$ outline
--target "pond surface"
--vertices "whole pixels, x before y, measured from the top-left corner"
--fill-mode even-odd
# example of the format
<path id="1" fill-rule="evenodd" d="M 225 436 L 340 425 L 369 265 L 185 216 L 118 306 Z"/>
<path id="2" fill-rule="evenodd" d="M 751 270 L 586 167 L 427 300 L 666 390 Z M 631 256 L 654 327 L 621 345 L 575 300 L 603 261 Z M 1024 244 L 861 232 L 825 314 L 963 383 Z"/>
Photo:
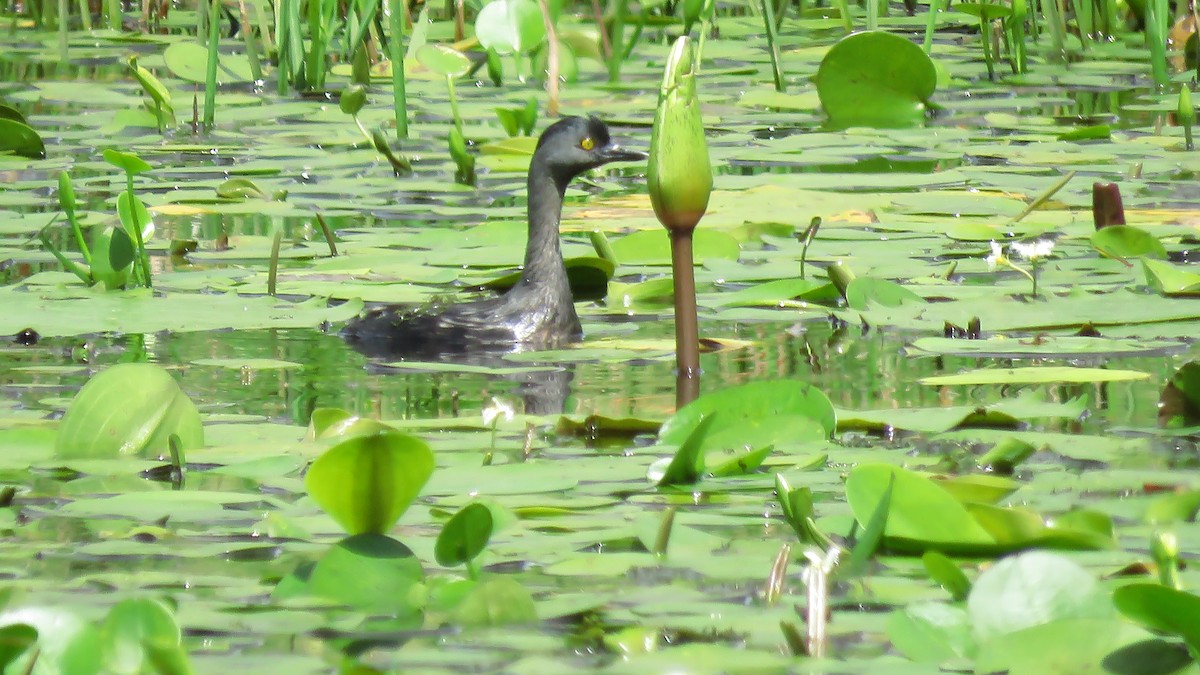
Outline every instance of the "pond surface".
<path id="1" fill-rule="evenodd" d="M 71 31 L 67 63 L 57 57 L 55 36 L 20 27 L 0 58 L 0 101 L 19 110 L 47 142 L 46 160 L 0 157 L 0 335 L 36 328 L 40 343 L 0 345 L 0 475 L 17 497 L 1 514 L 0 571 L 27 603 L 72 608 L 97 621 L 116 599 L 148 593 L 172 598 L 193 664 L 200 672 L 328 672 L 354 659 L 384 670 L 549 672 L 594 665 L 637 671 L 932 672 L 941 661 L 896 646 L 892 612 L 949 597 L 914 557 L 889 549 L 862 579 L 832 587 L 831 662 L 789 659 L 780 622 L 803 623 L 802 547 L 781 515 L 773 474 L 812 491 L 819 528 L 845 536 L 855 522 L 842 485 L 852 466 L 879 463 L 950 475 L 985 475 L 974 459 L 1007 438 L 1036 449 L 1013 473 L 1018 489 L 1002 501 L 1053 518 L 1084 507 L 1113 521 L 1109 545 L 1067 555 L 1098 579 L 1146 562 L 1153 528 L 1142 515 L 1158 494 L 1200 485 L 1195 435 L 1157 428 L 1160 394 L 1177 369 L 1195 358 L 1200 312 L 1193 290 L 1168 289 L 1142 262 L 1101 256 L 1092 244 L 1092 183 L 1119 182 L 1128 220 L 1158 238 L 1175 270 L 1194 274 L 1200 162 L 1168 119 L 1176 95 L 1155 94 L 1140 34 L 1071 49 L 1078 62 L 1057 65 L 1032 42 L 1030 73 L 987 83 L 973 16 L 947 12 L 934 47 L 941 110 L 920 129 L 828 131 L 811 80 L 841 21 L 788 18 L 780 37 L 788 93 L 775 92 L 758 17 L 724 17 L 719 39 L 707 41 L 701 91 L 717 190 L 697 236 L 700 329 L 715 349 L 702 357 L 704 393 L 771 379 L 801 379 L 826 393 L 841 421 L 833 440 L 779 442 L 757 471 L 680 488 L 657 488 L 646 477 L 652 463 L 673 453 L 648 431 L 675 412 L 674 361 L 666 236 L 652 214 L 641 166 L 605 169 L 573 184 L 563 221 L 566 257 L 595 257 L 588 233 L 603 232 L 621 261 L 600 299 L 578 303 L 587 338 L 575 349 L 432 364 L 371 361 L 344 345 L 335 332 L 367 303 L 419 304 L 477 287 L 514 269 L 523 257 L 525 156 L 504 153 L 493 108 L 546 98 L 537 84 L 461 79 L 456 90 L 478 160 L 478 186 L 457 185 L 445 140 L 450 124 L 445 83 L 418 68 L 409 81 L 413 130 L 401 146 L 416 172 L 397 179 L 331 97 L 277 96 L 273 82 L 222 86 L 213 132 L 192 133 L 192 101 L 204 88 L 168 69 L 163 53 L 196 18 L 181 10 L 164 36 Z M 382 621 L 372 609 L 277 594 L 290 575 L 321 557 L 343 532 L 305 493 L 303 470 L 326 446 L 304 438 L 311 413 L 325 407 L 392 422 L 433 446 L 438 469 L 391 535 L 410 547 L 429 575 L 425 615 Z M 204 416 L 205 445 L 189 452 L 184 485 L 151 479 L 159 458 L 65 460 L 54 455 L 53 431 L 71 398 L 95 372 L 131 360 L 169 368 Z M 105 147 L 136 153 L 153 166 L 135 185 L 154 216 L 152 292 L 87 289 L 40 245 L 36 236 L 58 213 L 57 174 L 70 171 L 84 224 L 112 224 L 125 177 L 99 157 Z M 532 594 L 540 622 L 523 626 L 463 627 L 447 600 L 463 572 L 438 566 L 432 550 L 441 522 L 476 497 L 515 513 L 481 558 L 485 573 L 514 579 Z M 599 114 L 627 146 L 647 147 L 667 41 L 649 29 L 611 86 L 597 60 L 581 59 L 579 81 L 563 88 L 563 112 Z M 801 275 L 799 234 L 815 216 L 824 221 L 806 256 L 806 277 L 825 282 L 825 268 L 840 262 L 859 277 L 899 282 L 918 301 L 852 303 L 777 289 Z M 1134 371 L 1137 378 L 937 384 L 923 377 L 1028 366 Z M 989 267 L 990 242 L 1053 236 L 1056 246 L 1037 272 L 1039 294 L 1014 267 Z M 170 89 L 178 123 L 162 135 L 123 59 L 132 53 Z M 393 138 L 390 79 L 378 80 L 359 119 Z M 783 544 L 794 545 L 781 597 L 764 601 L 766 579 Z M 665 558 L 647 552 L 666 506 L 676 506 L 676 534 Z M 266 196 L 286 190 L 286 200 L 220 196 L 217 189 L 230 177 L 251 178 Z M 277 299 L 265 296 L 272 235 L 283 231 Z M 1194 512 L 1175 525 L 1184 559 L 1196 556 Z M 925 18 L 884 18 L 883 27 L 919 41 Z M 490 429 L 481 414 L 499 400 L 519 412 Z M 1039 208 L 1017 217 L 1070 170 L 1078 173 Z M 335 232 L 339 254 L 331 257 L 315 217 L 319 212 Z M 62 218 L 47 233 L 60 249 L 75 250 Z M 944 339 L 978 318 L 984 340 Z M 958 560 L 971 578 L 990 560 L 966 555 Z M 428 39 L 449 40 L 453 22 L 438 20 Z M 337 66 L 328 86 L 344 86 L 350 67 Z M 192 252 L 173 256 L 171 242 L 191 242 Z M 564 26 L 582 31 L 584 20 L 563 16 Z"/>

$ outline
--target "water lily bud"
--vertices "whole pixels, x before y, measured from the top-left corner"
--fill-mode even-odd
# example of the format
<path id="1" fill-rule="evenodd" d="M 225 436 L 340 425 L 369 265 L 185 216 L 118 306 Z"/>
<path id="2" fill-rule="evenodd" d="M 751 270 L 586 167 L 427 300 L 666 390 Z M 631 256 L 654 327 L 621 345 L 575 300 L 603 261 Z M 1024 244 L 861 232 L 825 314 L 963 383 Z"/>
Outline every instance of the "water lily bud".
<path id="1" fill-rule="evenodd" d="M 696 88 L 694 54 L 690 39 L 684 36 L 676 40 L 666 64 L 652 134 L 647 178 L 652 205 L 660 222 L 670 230 L 692 231 L 707 209 L 713 180 Z"/>
<path id="2" fill-rule="evenodd" d="M 1196 121 L 1196 114 L 1191 99 L 1190 89 L 1185 83 L 1180 89 L 1177 105 L 1177 120 L 1180 125 L 1190 127 L 1195 125 Z"/>

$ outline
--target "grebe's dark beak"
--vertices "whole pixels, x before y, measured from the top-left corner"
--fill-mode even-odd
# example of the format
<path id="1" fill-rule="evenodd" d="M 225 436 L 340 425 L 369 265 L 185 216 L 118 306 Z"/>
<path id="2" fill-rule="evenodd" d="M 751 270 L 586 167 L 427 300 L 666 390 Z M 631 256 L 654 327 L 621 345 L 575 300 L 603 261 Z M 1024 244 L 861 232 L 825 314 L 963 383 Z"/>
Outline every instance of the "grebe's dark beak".
<path id="1" fill-rule="evenodd" d="M 605 163 L 611 162 L 622 161 L 632 162 L 633 161 L 644 161 L 648 159 L 648 155 L 640 151 L 624 149 L 615 144 L 611 144 L 601 149 L 599 153 Z"/>

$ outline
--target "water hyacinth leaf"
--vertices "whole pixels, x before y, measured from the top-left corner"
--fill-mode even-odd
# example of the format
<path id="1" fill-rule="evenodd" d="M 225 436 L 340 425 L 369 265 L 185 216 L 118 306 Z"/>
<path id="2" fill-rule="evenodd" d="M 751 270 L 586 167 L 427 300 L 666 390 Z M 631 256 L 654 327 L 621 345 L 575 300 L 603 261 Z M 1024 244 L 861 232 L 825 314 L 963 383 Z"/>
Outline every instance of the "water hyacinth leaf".
<path id="1" fill-rule="evenodd" d="M 1112 611 L 1106 606 L 1107 600 L 1092 574 L 1075 562 L 1059 554 L 1040 551 L 1028 551 L 1001 559 L 980 574 L 973 586 L 967 601 L 967 608 L 975 635 L 982 643 L 999 636 L 1062 619 L 1104 617 Z"/>
<path id="2" fill-rule="evenodd" d="M 184 450 L 203 446 L 203 430 L 197 408 L 168 372 L 159 365 L 144 363 L 127 363 L 113 366 L 92 377 L 82 388 L 69 405 L 61 423 L 55 446 L 56 454 L 61 458 L 96 459 L 129 456 L 161 458 L 169 455 L 168 439 L 172 434 L 177 435 Z"/>
<path id="3" fill-rule="evenodd" d="M 1147 284 L 1157 292 L 1167 296 L 1191 296 L 1200 295 L 1200 274 L 1193 273 L 1182 269 L 1168 262 L 1142 258 L 1141 260 Z"/>
<path id="4" fill-rule="evenodd" d="M 538 621 L 536 605 L 529 591 L 516 580 L 507 576 L 490 576 L 475 586 L 460 604 L 454 614 L 455 621 L 464 626 L 495 626 L 532 623 Z"/>
<path id="5" fill-rule="evenodd" d="M 491 510 L 485 504 L 474 502 L 463 507 L 444 524 L 437 538 L 435 548 L 435 558 L 440 566 L 450 567 L 470 562 L 484 550 L 493 533 L 494 522 Z"/>
<path id="6" fill-rule="evenodd" d="M 44 159 L 46 155 L 44 144 L 40 136 L 33 128 L 22 122 L 4 118 L 0 118 L 0 154 L 10 153 L 32 159 Z"/>
<path id="7" fill-rule="evenodd" d="M 901 36 L 881 31 L 869 31 L 849 35 L 834 45 L 821 61 L 816 78 L 818 95 L 832 127 L 843 128 L 857 126 L 892 128 L 916 126 L 923 123 L 928 101 L 936 87 L 937 77 L 933 62 L 918 45 Z"/>
<path id="8" fill-rule="evenodd" d="M 1146 257 L 1161 260 L 1167 259 L 1167 251 L 1158 239 L 1144 230 L 1133 226 L 1123 225 L 1113 225 L 1094 231 L 1090 237 L 1090 244 L 1102 255 L 1122 261 L 1126 261 L 1131 258 Z"/>
<path id="9" fill-rule="evenodd" d="M 1150 377 L 1149 373 L 1139 371 L 1110 369 L 1065 367 L 1027 367 L 1003 369 L 978 369 L 950 375 L 928 376 L 917 381 L 921 384 L 930 385 L 1031 384 L 1066 383 L 1118 382 L 1143 380 Z"/>
<path id="10" fill-rule="evenodd" d="M 204 84 L 206 80 L 208 49 L 195 41 L 178 41 L 169 45 L 163 53 L 163 59 L 168 69 L 174 76 L 191 83 Z M 243 84 L 254 81 L 252 70 L 246 55 L 219 54 L 217 60 L 217 86 L 232 84 Z"/>
<path id="11" fill-rule="evenodd" d="M 885 535 L 888 545 L 923 551 L 929 548 L 945 550 L 993 546 L 996 540 L 981 527 L 961 503 L 943 488 L 932 481 L 906 469 L 884 465 L 862 464 L 852 470 L 846 481 L 846 500 L 859 523 L 864 525 L 870 521 L 880 502 L 891 486 L 890 510 Z M 927 516 L 932 513 L 938 514 L 938 518 L 932 519 Z"/>
<path id="12" fill-rule="evenodd" d="M 545 25 L 538 4 L 532 0 L 493 0 L 479 11 L 475 24 L 476 36 L 484 49 L 493 50 L 502 55 L 515 53 L 522 54 L 530 52 L 546 39 Z"/>
<path id="13" fill-rule="evenodd" d="M 390 529 L 416 498 L 432 473 L 434 466 L 433 454 L 428 445 L 419 439 L 393 430 L 385 430 L 376 433 L 351 437 L 328 449 L 310 467 L 305 478 L 305 486 L 313 500 L 351 535 L 369 533 L 382 534 Z"/>
<path id="14" fill-rule="evenodd" d="M 721 443 L 732 443 L 731 447 L 761 447 L 782 442 L 794 443 L 801 438 L 828 438 L 836 429 L 836 414 L 830 401 L 820 390 L 806 383 L 790 380 L 752 382 L 705 394 L 679 410 L 665 421 L 659 433 L 659 443 L 682 444 L 703 421 L 714 413 L 720 412 L 719 422 L 711 428 L 704 444 L 705 448 L 721 447 Z"/>
<path id="15" fill-rule="evenodd" d="M 430 70 L 438 74 L 454 78 L 460 77 L 468 72 L 471 66 L 471 60 L 460 52 L 447 45 L 441 44 L 425 44 L 417 52 L 417 58 L 420 63 Z"/>
<path id="16" fill-rule="evenodd" d="M 712 190 L 713 177 L 697 92 L 695 54 L 689 38 L 681 35 L 675 42 L 666 62 L 651 137 L 650 154 L 646 179 L 653 208 L 658 220 L 669 230 L 685 232 L 693 230 L 706 211 Z"/>
<path id="17" fill-rule="evenodd" d="M 1200 651 L 1200 597 L 1157 584 L 1137 583 L 1118 588 L 1113 593 L 1113 604 L 1122 615 L 1150 629 L 1180 636 L 1194 653 Z"/>
<path id="18" fill-rule="evenodd" d="M 930 579 L 937 583 L 950 594 L 953 601 L 958 602 L 966 599 L 971 589 L 970 581 L 956 563 L 943 554 L 935 550 L 929 550 L 922 555 L 922 563 Z"/>
<path id="19" fill-rule="evenodd" d="M 312 570 L 305 589 L 309 594 L 337 601 L 350 607 L 397 616 L 411 615 L 420 611 L 411 592 L 425 577 L 419 560 L 407 546 L 391 538 L 375 534 L 360 534 L 345 538 L 329 549 Z"/>
<path id="20" fill-rule="evenodd" d="M 845 295 L 848 306 L 853 309 L 860 310 L 869 310 L 871 303 L 888 307 L 896 307 L 911 303 L 925 303 L 923 298 L 907 288 L 895 282 L 889 280 L 865 277 L 858 277 L 851 280 L 846 288 Z"/>

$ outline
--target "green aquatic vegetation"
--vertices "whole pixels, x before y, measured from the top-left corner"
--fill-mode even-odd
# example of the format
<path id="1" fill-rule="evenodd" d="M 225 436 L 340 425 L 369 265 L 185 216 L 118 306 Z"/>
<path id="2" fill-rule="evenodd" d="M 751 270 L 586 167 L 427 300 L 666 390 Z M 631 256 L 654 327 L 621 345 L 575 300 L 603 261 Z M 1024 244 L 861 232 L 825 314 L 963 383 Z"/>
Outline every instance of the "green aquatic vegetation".
<path id="1" fill-rule="evenodd" d="M 44 142 L 36 130 L 31 127 L 21 113 L 12 107 L 0 104 L 0 154 L 11 153 L 19 156 L 37 159 L 46 157 Z"/>
<path id="2" fill-rule="evenodd" d="M 56 455 L 62 458 L 164 457 L 170 453 L 171 438 L 181 450 L 201 447 L 204 436 L 199 413 L 195 405 L 170 374 L 158 365 L 144 363 L 128 363 L 108 368 L 89 380 L 72 401 L 59 427 L 55 440 Z"/>
<path id="3" fill-rule="evenodd" d="M 635 166 L 597 173 L 567 190 L 563 243 L 571 268 L 587 339 L 571 349 L 511 355 L 489 363 L 365 362 L 331 334 L 367 301 L 424 303 L 437 296 L 500 286 L 520 263 L 526 138 L 511 139 L 495 112 L 544 96 L 527 75 L 530 51 L 454 81 L 464 140 L 477 163 L 478 188 L 457 185 L 445 146 L 451 113 L 444 80 L 410 56 L 405 85 L 414 113 L 402 147 L 421 161 L 402 182 L 369 150 L 332 99 L 257 91 L 250 71 L 245 39 L 262 36 L 268 79 L 272 32 L 259 25 L 220 42 L 216 127 L 207 135 L 157 134 L 154 114 L 132 107 L 145 91 L 124 62 L 131 49 L 179 103 L 204 81 L 207 54 L 189 6 L 172 7 L 163 33 L 84 33 L 69 25 L 70 65 L 56 59 L 54 39 L 17 20 L 2 94 L 44 138 L 49 160 L 5 154 L 0 210 L 0 332 L 23 335 L 0 346 L 5 395 L 0 398 L 0 559 L 16 587 L 41 606 L 78 605 L 95 620 L 123 593 L 170 594 L 197 671 L 331 668 L 554 671 L 593 667 L 650 671 L 804 668 L 780 652 L 820 653 L 838 670 L 1039 669 L 1062 658 L 1067 672 L 1136 661 L 1139 647 L 1189 663 L 1180 634 L 1113 616 L 1057 617 L 977 641 L 965 597 L 983 614 L 1007 605 L 980 577 L 1006 559 L 1003 546 L 967 557 L 892 548 L 887 525 L 906 521 L 908 479 L 854 476 L 852 508 L 844 479 L 862 466 L 903 467 L 991 532 L 1087 551 L 1061 553 L 1104 589 L 1162 579 L 1191 593 L 1194 574 L 1171 563 L 1193 555 L 1195 435 L 1186 408 L 1157 407 L 1190 357 L 1196 325 L 1192 173 L 1175 95 L 1147 96 L 1147 46 L 1137 32 L 1104 35 L 1102 11 L 1029 6 L 1027 22 L 1061 14 L 1070 69 L 1054 65 L 1049 32 L 1029 45 L 1028 73 L 990 83 L 979 55 L 978 18 L 950 10 L 904 18 L 870 11 L 897 38 L 932 20 L 938 114 L 908 128 L 822 128 L 821 99 L 809 81 L 852 12 L 805 8 L 780 23 L 776 43 L 793 82 L 787 97 L 775 93 L 761 15 L 716 5 L 718 34 L 699 27 L 705 41 L 704 128 L 715 186 L 693 242 L 706 393 L 778 378 L 822 392 L 836 423 L 799 422 L 744 390 L 718 405 L 676 488 L 646 482 L 683 442 L 653 439 L 673 411 L 670 252 Z M 205 442 L 173 460 L 57 458 L 54 418 L 90 370 L 145 358 L 167 367 L 202 414 Z M 327 415 L 333 405 L 375 416 L 432 447 L 436 468 L 391 533 L 351 538 L 304 492 L 304 468 L 334 444 L 337 426 L 388 434 L 382 423 Z M 579 80 L 561 92 L 564 111 L 597 113 L 643 148 L 672 33 L 680 26 L 669 6 L 647 5 L 645 34 L 608 85 L 602 35 L 587 3 L 565 4 L 554 21 L 560 42 L 575 54 Z M 153 256 L 155 289 L 93 293 L 30 240 L 58 209 L 67 224 L 53 241 L 77 265 L 96 232 L 126 230 L 109 216 L 122 188 L 98 157 L 110 145 L 154 164 L 136 189 L 163 240 L 195 242 L 185 255 Z M 414 45 L 455 41 L 450 13 L 435 5 L 402 36 L 403 10 L 358 32 L 371 8 L 352 2 L 332 33 L 328 90 L 375 78 L 358 115 L 376 147 L 397 114 L 388 83 L 406 70 L 365 61 L 385 32 Z M 1122 186 L 1130 231 L 1092 237 L 1090 183 L 1070 183 L 1020 217 L 1069 168 Z M 986 268 L 989 244 L 1052 238 L 1057 246 L 1040 264 L 1037 299 L 1023 274 Z M 740 397 L 781 421 L 773 439 L 737 417 Z M 813 617 L 833 612 L 823 639 L 810 641 L 794 607 Z M 495 396 L 527 409 L 486 423 L 479 414 Z M 54 178 L 69 166 L 71 208 L 54 204 Z M 322 213 L 343 254 L 330 259 L 313 214 Z M 482 540 L 481 508 L 514 516 Z M 1160 527 L 1179 527 L 1177 541 L 1144 547 Z M 311 410 L 323 440 L 300 440 Z M 888 610 L 912 615 L 893 631 Z M 819 217 L 819 237 L 802 236 Z"/>
<path id="4" fill-rule="evenodd" d="M 1031 282 L 1031 296 L 1038 297 L 1038 283 L 1041 267 L 1046 259 L 1051 255 L 1056 243 L 1050 239 L 1042 239 L 1029 242 L 1015 242 L 1008 245 L 1009 255 L 1005 255 L 1005 247 L 995 242 L 990 242 L 991 251 L 987 258 L 987 263 L 990 270 L 994 270 L 1001 265 L 1019 272 Z M 1030 269 L 1027 270 L 1013 261 L 1013 256 L 1029 262 Z M 1114 228 L 1105 228 L 1101 232 Z"/>
<path id="5" fill-rule="evenodd" d="M 694 271 L 693 232 L 707 209 L 713 185 L 713 177 L 700 109 L 697 80 L 700 59 L 688 37 L 684 36 L 675 41 L 665 67 L 652 132 L 647 184 L 655 214 L 670 235 L 674 290 L 677 367 L 680 379 L 677 403 L 682 406 L 695 399 L 699 391 L 699 348 Z"/>
<path id="6" fill-rule="evenodd" d="M 363 435 L 353 435 L 326 450 L 311 466 L 305 475 L 305 485 L 310 496 L 351 535 L 368 534 L 382 535 L 389 530 L 414 501 L 434 470 L 434 457 L 427 444 L 416 438 L 394 431 L 380 431 Z"/>
<path id="7" fill-rule="evenodd" d="M 919 47 L 905 38 L 883 31 L 855 33 L 839 40 L 822 58 L 816 77 L 817 90 L 822 107 L 832 127 L 839 128 L 865 126 L 886 128 L 918 126 L 924 122 L 930 98 L 936 89 L 937 78 L 933 62 Z"/>

